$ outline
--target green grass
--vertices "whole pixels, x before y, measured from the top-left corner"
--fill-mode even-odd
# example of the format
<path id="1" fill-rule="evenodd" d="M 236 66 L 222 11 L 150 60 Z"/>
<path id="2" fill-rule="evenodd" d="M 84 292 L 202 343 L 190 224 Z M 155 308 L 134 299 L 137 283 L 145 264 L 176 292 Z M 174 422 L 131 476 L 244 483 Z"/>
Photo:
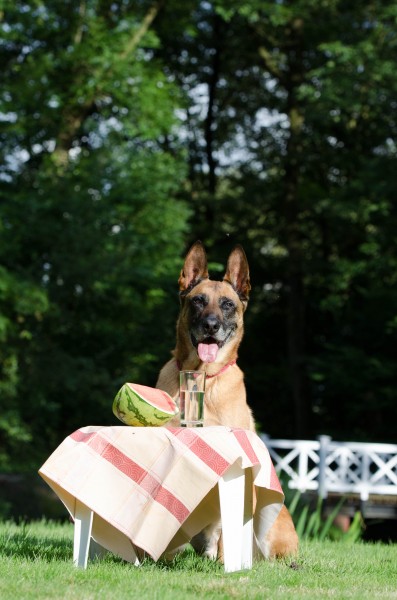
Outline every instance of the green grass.
<path id="1" fill-rule="evenodd" d="M 109 554 L 101 561 L 90 562 L 87 570 L 76 569 L 72 563 L 72 547 L 73 527 L 70 523 L 60 524 L 40 522 L 23 525 L 0 521 L 0 599 L 5 600 L 45 599 L 80 600 L 108 599 L 183 600 L 187 598 L 242 599 L 306 599 L 328 598 L 365 600 L 397 598 L 397 545 L 304 540 L 296 562 L 257 562 L 252 570 L 229 574 L 224 574 L 222 565 L 201 558 L 188 551 L 170 563 L 147 561 L 137 568 Z"/>

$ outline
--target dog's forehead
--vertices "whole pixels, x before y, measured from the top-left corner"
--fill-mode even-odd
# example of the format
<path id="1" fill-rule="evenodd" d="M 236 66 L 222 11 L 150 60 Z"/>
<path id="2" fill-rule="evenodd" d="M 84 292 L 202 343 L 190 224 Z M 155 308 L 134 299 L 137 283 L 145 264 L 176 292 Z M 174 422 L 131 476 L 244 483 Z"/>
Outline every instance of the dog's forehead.
<path id="1" fill-rule="evenodd" d="M 188 295 L 190 298 L 199 294 L 204 294 L 208 296 L 210 301 L 217 298 L 226 297 L 232 299 L 237 302 L 239 301 L 239 297 L 237 293 L 229 283 L 222 281 L 214 281 L 206 279 L 197 284 L 191 291 Z"/>

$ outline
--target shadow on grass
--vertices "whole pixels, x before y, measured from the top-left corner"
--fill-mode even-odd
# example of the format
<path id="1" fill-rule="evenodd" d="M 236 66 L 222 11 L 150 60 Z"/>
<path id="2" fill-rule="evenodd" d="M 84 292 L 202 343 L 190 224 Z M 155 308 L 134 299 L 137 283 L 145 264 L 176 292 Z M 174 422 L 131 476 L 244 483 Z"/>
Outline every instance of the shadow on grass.
<path id="1" fill-rule="evenodd" d="M 185 550 L 177 555 L 171 560 L 160 559 L 156 562 L 151 559 L 147 558 L 142 562 L 142 566 L 155 565 L 156 568 L 166 571 L 181 571 L 185 572 L 188 570 L 204 573 L 215 573 L 224 571 L 224 567 L 219 561 L 215 561 L 197 554 L 192 548 L 189 547 Z"/>
<path id="2" fill-rule="evenodd" d="M 39 559 L 49 562 L 56 561 L 65 561 L 72 560 L 72 545 L 69 539 L 61 540 L 57 540 L 53 538 L 35 536 L 23 531 L 21 532 L 5 534 L 0 538 L 0 555 L 6 556 L 10 556 L 34 560 Z"/>
<path id="3" fill-rule="evenodd" d="M 29 531 L 29 527 L 23 524 L 15 531 L 4 532 L 0 537 L 0 556 L 11 557 L 30 560 L 41 560 L 49 563 L 54 561 L 73 562 L 73 541 L 68 538 L 54 539 L 54 537 L 36 535 Z M 210 573 L 223 572 L 223 564 L 197 555 L 193 548 L 189 548 L 177 555 L 171 560 L 159 559 L 157 562 L 146 556 L 141 563 L 141 567 L 145 570 L 180 571 L 186 572 L 188 569 L 195 572 Z M 130 564 L 119 557 L 109 552 L 100 562 L 116 564 Z M 91 562 L 97 562 L 97 558 Z"/>

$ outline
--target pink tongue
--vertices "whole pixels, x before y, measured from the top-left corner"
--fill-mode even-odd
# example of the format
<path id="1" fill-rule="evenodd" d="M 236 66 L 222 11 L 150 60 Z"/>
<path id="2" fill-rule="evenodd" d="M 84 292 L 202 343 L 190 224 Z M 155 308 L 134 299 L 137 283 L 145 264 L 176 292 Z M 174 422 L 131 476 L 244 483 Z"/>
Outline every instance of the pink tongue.
<path id="1" fill-rule="evenodd" d="M 217 356 L 218 350 L 218 345 L 215 343 L 210 344 L 198 343 L 198 352 L 200 359 L 204 362 L 209 363 L 215 361 Z"/>

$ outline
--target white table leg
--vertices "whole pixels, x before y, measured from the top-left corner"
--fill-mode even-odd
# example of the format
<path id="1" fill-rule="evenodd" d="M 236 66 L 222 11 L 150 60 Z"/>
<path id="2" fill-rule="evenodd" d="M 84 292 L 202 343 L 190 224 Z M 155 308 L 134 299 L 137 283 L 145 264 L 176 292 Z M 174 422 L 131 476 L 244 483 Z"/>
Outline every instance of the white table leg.
<path id="1" fill-rule="evenodd" d="M 231 572 L 252 567 L 252 545 L 253 541 L 252 532 L 252 489 L 250 492 L 248 489 L 252 487 L 252 481 L 247 481 L 247 491 L 245 493 L 245 483 L 246 473 L 236 462 L 228 470 L 218 482 L 222 525 L 223 547 L 225 572 Z"/>
<path id="2" fill-rule="evenodd" d="M 253 486 L 252 469 L 245 469 L 245 495 L 244 506 L 243 529 L 242 563 L 242 568 L 251 570 L 253 561 Z"/>
<path id="3" fill-rule="evenodd" d="M 73 561 L 75 565 L 86 570 L 89 551 L 93 518 L 93 512 L 85 505 L 76 499 L 74 519 L 74 534 L 73 557 Z"/>

